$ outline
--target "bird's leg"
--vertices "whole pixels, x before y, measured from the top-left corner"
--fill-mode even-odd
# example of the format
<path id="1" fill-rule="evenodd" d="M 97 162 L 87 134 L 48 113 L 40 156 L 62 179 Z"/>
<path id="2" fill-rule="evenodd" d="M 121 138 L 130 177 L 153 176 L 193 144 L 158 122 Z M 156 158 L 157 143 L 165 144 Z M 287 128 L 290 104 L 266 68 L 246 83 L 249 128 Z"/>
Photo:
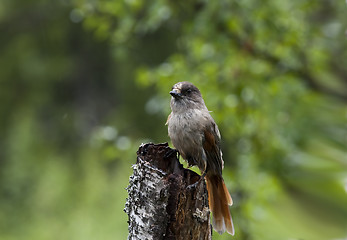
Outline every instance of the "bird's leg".
<path id="1" fill-rule="evenodd" d="M 203 170 L 201 175 L 198 181 L 193 184 L 191 184 L 187 186 L 188 189 L 195 188 L 196 188 L 198 184 L 200 184 L 201 181 L 205 178 L 207 170 L 207 166 L 206 162 L 205 162 Z"/>
<path id="2" fill-rule="evenodd" d="M 166 154 L 165 152 L 164 158 L 166 159 L 170 158 L 174 153 L 176 155 L 177 153 L 177 157 L 179 160 L 180 155 L 179 151 L 176 149 L 170 149 Z"/>
<path id="3" fill-rule="evenodd" d="M 206 170 L 205 170 L 200 177 L 199 180 L 194 183 L 187 186 L 186 188 L 190 190 L 190 189 L 195 188 L 196 188 L 198 184 L 200 184 L 201 181 L 205 178 L 206 174 Z"/>

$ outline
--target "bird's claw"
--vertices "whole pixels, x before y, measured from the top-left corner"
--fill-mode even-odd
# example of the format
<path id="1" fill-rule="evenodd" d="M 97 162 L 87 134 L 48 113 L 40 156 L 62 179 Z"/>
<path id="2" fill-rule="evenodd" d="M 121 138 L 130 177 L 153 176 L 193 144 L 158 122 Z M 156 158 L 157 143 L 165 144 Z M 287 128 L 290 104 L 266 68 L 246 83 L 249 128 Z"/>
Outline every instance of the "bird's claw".
<path id="1" fill-rule="evenodd" d="M 190 190 L 197 187 L 200 182 L 204 179 L 206 175 L 206 171 L 204 172 L 203 173 L 200 177 L 199 180 L 194 183 L 187 186 L 186 189 Z"/>
<path id="2" fill-rule="evenodd" d="M 201 179 L 198 180 L 198 181 L 194 183 L 187 186 L 186 188 L 187 190 L 191 190 L 197 187 L 198 185 L 201 181 Z"/>
<path id="3" fill-rule="evenodd" d="M 167 159 L 171 157 L 172 157 L 173 153 L 174 154 L 176 155 L 177 153 L 179 158 L 179 153 L 177 149 L 171 149 L 165 153 L 164 158 Z"/>

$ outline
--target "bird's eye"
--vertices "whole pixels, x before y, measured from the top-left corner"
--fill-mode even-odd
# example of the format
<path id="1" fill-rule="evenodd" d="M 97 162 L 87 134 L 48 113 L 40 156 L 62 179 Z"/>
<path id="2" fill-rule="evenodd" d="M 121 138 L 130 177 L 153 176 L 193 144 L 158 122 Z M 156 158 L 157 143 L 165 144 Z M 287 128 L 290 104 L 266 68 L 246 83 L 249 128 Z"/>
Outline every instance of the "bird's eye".
<path id="1" fill-rule="evenodd" d="M 191 89 L 187 89 L 186 91 L 189 95 L 192 91 Z"/>

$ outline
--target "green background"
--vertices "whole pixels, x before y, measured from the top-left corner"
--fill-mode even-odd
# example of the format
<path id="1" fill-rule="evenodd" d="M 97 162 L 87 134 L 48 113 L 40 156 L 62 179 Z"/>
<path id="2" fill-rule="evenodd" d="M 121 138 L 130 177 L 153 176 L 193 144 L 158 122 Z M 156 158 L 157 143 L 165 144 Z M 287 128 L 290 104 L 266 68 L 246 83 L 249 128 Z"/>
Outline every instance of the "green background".
<path id="1" fill-rule="evenodd" d="M 127 239 L 127 217 L 123 210 L 127 195 L 126 188 L 136 157 L 136 150 L 142 142 L 169 142 L 165 121 L 169 113 L 170 89 L 173 84 L 180 81 L 191 81 L 200 88 L 208 108 L 219 126 L 222 135 L 225 166 L 223 174 L 234 201 L 231 211 L 236 229 L 235 237 L 213 233 L 213 239 L 266 240 L 327 240 L 346 239 L 347 232 L 347 18 L 345 1 L 283 0 L 178 1 L 168 0 L 58 0 L 54 1 L 34 0 L 1 0 L 0 8 L 0 240 L 31 239 L 39 240 L 54 239 Z"/>

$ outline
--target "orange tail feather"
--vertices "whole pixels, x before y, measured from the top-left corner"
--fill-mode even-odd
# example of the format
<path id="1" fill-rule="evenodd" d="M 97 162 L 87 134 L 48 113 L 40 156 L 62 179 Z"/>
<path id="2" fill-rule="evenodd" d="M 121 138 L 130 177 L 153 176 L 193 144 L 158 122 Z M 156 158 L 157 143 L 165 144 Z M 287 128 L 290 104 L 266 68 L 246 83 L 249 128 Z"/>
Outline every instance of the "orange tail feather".
<path id="1" fill-rule="evenodd" d="M 232 220 L 229 209 L 229 205 L 232 205 L 232 199 L 225 185 L 222 177 L 217 175 L 211 175 L 207 174 L 206 179 L 209 201 L 209 205 L 212 212 L 213 216 L 212 224 L 214 229 L 220 234 L 224 233 L 226 230 L 229 234 L 234 235 L 234 228 Z"/>

